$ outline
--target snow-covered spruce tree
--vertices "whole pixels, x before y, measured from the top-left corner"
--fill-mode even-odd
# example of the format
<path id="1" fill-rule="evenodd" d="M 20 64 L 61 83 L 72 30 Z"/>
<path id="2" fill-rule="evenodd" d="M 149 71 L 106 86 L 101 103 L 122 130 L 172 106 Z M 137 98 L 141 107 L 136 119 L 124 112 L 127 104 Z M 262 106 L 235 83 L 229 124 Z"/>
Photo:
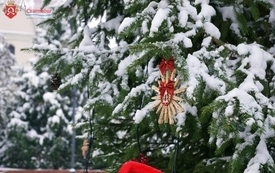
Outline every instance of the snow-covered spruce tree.
<path id="1" fill-rule="evenodd" d="M 10 114 L 11 120 L 7 123 L 8 129 L 8 138 L 11 144 L 5 152 L 3 157 L 1 158 L 1 162 L 4 166 L 16 168 L 24 168 L 28 169 L 43 168 L 51 169 L 70 168 L 70 150 L 72 130 L 71 117 L 72 119 L 72 111 L 71 92 L 64 95 L 57 94 L 50 89 L 48 83 L 51 76 L 46 72 L 38 72 L 28 67 L 21 70 L 18 78 L 14 79 L 13 81 L 17 86 L 17 90 L 15 94 L 17 102 L 14 106 L 14 110 Z M 82 114 L 82 108 L 78 106 L 76 109 L 76 120 L 81 118 Z M 78 163 L 77 167 L 80 168 L 82 160 L 76 159 Z M 77 98 L 79 103 L 84 98 Z"/>
<path id="2" fill-rule="evenodd" d="M 139 152 L 136 137 L 136 128 L 133 124 L 133 116 L 137 110 L 141 108 L 150 101 L 148 94 L 151 94 L 150 85 L 154 80 L 146 81 L 150 72 L 151 62 L 145 63 L 136 70 L 127 72 L 127 67 L 131 61 L 137 58 L 136 56 L 128 57 L 128 43 L 132 43 L 134 39 L 139 37 L 134 35 L 126 38 L 120 42 L 117 36 L 117 31 L 121 21 L 126 14 L 122 17 L 123 2 L 111 1 L 92 3 L 90 9 L 84 9 L 88 6 L 83 1 L 66 3 L 55 12 L 54 17 L 44 23 L 54 27 L 56 22 L 65 18 L 68 22 L 70 18 L 73 30 L 82 24 L 83 20 L 103 18 L 95 28 L 83 27 L 83 31 L 76 34 L 71 39 L 75 44 L 68 49 L 64 48 L 59 49 L 55 47 L 42 45 L 33 47 L 34 50 L 45 52 L 45 56 L 39 60 L 36 66 L 41 67 L 46 66 L 60 73 L 61 77 L 67 82 L 60 86 L 59 91 L 63 91 L 73 86 L 80 88 L 89 87 L 90 98 L 86 105 L 86 110 L 87 116 L 92 118 L 94 135 L 96 139 L 93 144 L 93 157 L 90 161 L 98 162 L 98 159 L 107 162 L 109 168 L 118 168 L 122 162 L 138 156 Z M 148 121 L 140 126 L 140 132 L 149 136 L 147 138 L 143 137 L 142 142 L 142 151 L 154 153 L 150 160 L 150 164 L 158 164 L 160 168 L 166 169 L 170 159 L 172 164 L 171 153 L 162 156 L 161 148 L 166 148 L 168 144 L 150 146 L 148 142 L 156 142 L 146 140 L 155 136 L 155 141 L 160 141 L 171 142 L 167 139 L 173 138 L 170 127 L 166 127 L 167 129 L 166 134 L 162 135 L 165 128 L 159 128 L 155 121 L 155 117 L 151 117 Z M 111 49 L 109 46 L 109 39 L 113 37 L 118 41 L 118 46 Z M 88 124 L 82 123 L 77 126 L 83 125 L 86 137 L 89 130 Z M 68 13 L 68 8 L 73 10 L 76 6 L 80 13 Z M 89 115 L 92 109 L 93 115 Z"/>
<path id="3" fill-rule="evenodd" d="M 226 117 L 218 103 L 224 96 L 240 86 L 246 76 L 241 73 L 235 73 L 244 62 L 242 61 L 246 56 L 236 48 L 255 41 L 263 46 L 262 50 L 268 51 L 274 55 L 274 48 L 271 48 L 274 37 L 270 31 L 274 10 L 273 6 L 262 1 L 257 2 L 256 7 L 243 1 L 234 2 L 228 1 L 217 2 L 213 1 L 198 1 L 193 2 L 187 1 L 159 1 L 155 2 L 145 1 L 125 1 L 127 7 L 124 13 L 125 20 L 119 28 L 121 37 L 125 40 L 119 42 L 118 48 L 108 49 L 108 42 L 102 42 L 107 38 L 114 36 L 107 31 L 116 31 L 117 25 L 122 18 L 114 23 L 120 8 L 117 10 L 112 1 L 102 1 L 91 4 L 91 8 L 85 9 L 84 2 L 80 1 L 67 3 L 56 12 L 53 22 L 62 18 L 73 19 L 75 26 L 80 26 L 83 18 L 101 17 L 105 11 L 112 11 L 115 13 L 108 13 L 106 22 L 100 22 L 96 28 L 83 27 L 85 32 L 79 32 L 75 46 L 79 49 L 46 50 L 46 56 L 39 63 L 56 69 L 60 63 L 67 70 L 61 70 L 63 77 L 69 82 L 59 88 L 62 89 L 75 84 L 79 87 L 87 86 L 87 80 L 90 93 L 90 100 L 87 104 L 87 110 L 94 109 L 94 129 L 97 139 L 94 143 L 94 148 L 111 166 L 131 158 L 137 154 L 136 145 L 134 137 L 135 128 L 129 126 L 133 116 L 136 122 L 140 124 L 141 142 L 144 150 L 151 154 L 150 164 L 167 172 L 171 170 L 172 156 L 171 151 L 175 150 L 174 145 L 164 146 L 167 150 L 158 149 L 158 145 L 151 145 L 150 141 L 154 139 L 159 142 L 164 141 L 169 137 L 168 133 L 176 134 L 174 126 L 157 126 L 157 116 L 154 112 L 150 112 L 150 98 L 153 94 L 150 88 L 156 81 L 159 75 L 157 65 L 161 58 L 175 57 L 178 71 L 178 78 L 182 79 L 182 84 L 188 87 L 186 96 L 185 113 L 178 114 L 176 118 L 179 131 L 181 135 L 180 148 L 177 165 L 177 172 L 240 172 L 249 171 L 250 165 L 256 166 L 250 160 L 255 152 L 256 143 L 253 150 L 243 150 L 247 153 L 237 153 L 243 138 L 241 129 L 233 128 L 235 136 L 230 142 L 221 141 L 215 134 L 224 130 L 220 125 L 216 128 L 220 131 L 214 131 L 215 123 L 220 123 L 219 119 Z M 66 14 L 66 9 L 71 9 L 77 5 L 80 13 L 70 15 Z M 239 126 L 248 119 L 245 118 L 238 121 Z M 254 26 L 261 26 L 257 32 L 253 30 Z M 268 151 L 272 152 L 273 146 L 271 142 Z M 128 57 L 128 45 L 132 51 Z M 265 162 L 272 166 L 273 160 Z M 226 133 L 228 139 L 233 135 Z M 247 9 L 252 8 L 253 15 Z M 257 10 L 264 13 L 257 15 Z M 249 68 L 252 61 L 244 68 Z M 231 121 L 230 126 L 237 126 Z M 271 102 L 271 109 L 275 104 Z M 260 35 L 265 32 L 268 35 Z M 240 162 L 237 158 L 243 158 Z M 244 16 L 239 15 L 243 12 Z"/>
<path id="4" fill-rule="evenodd" d="M 176 59 L 176 65 L 179 72 L 178 78 L 182 78 L 187 82 L 183 83 L 188 87 L 186 94 L 185 113 L 176 115 L 177 125 L 181 128 L 180 132 L 183 136 L 181 140 L 177 172 L 243 172 L 247 173 L 258 172 L 274 172 L 274 143 L 272 139 L 274 135 L 274 66 L 274 17 L 274 1 L 255 1 L 251 2 L 243 1 L 218 1 L 198 0 L 193 2 L 189 1 L 163 1 L 155 2 L 145 1 L 139 2 L 129 0 L 127 4 L 126 10 L 133 12 L 131 17 L 125 18 L 119 29 L 121 36 L 125 38 L 136 35 L 140 39 L 130 46 L 131 56 L 138 56 L 138 59 L 134 59 L 129 68 L 133 70 L 149 60 L 157 63 L 161 57 L 168 58 L 172 56 Z M 141 112 L 143 116 L 148 115 L 149 107 L 144 107 Z M 187 71 L 189 78 L 184 78 Z M 140 114 L 136 114 L 136 118 L 140 118 Z M 150 77 L 156 77 L 151 72 Z M 152 72 L 156 71 L 156 67 Z"/>
<path id="5" fill-rule="evenodd" d="M 7 137 L 7 126 L 6 126 L 9 121 L 10 120 L 8 115 L 12 108 L 13 99 L 12 95 L 13 91 L 12 79 L 10 78 L 14 77 L 14 71 L 12 67 L 13 67 L 15 63 L 15 59 L 14 55 L 10 52 L 9 47 L 9 45 L 3 35 L 0 32 L 0 85 L 0 158 L 3 156 L 4 152 L 9 144 Z M 0 161 L 2 164 L 1 160 Z"/>
<path id="6" fill-rule="evenodd" d="M 24 76 L 12 81 L 17 84 L 18 92 L 16 92 L 17 100 L 16 106 L 17 108 L 12 114 L 13 119 L 9 126 L 10 126 L 9 137 L 11 140 L 13 145 L 7 151 L 3 160 L 3 162 L 6 166 L 22 168 L 46 168 L 51 169 L 70 168 L 71 145 L 73 102 L 74 97 L 72 91 L 67 91 L 61 95 L 56 93 L 51 89 L 50 78 L 50 74 L 44 69 L 37 70 L 26 68 L 21 69 L 19 76 Z M 69 39 L 70 35 L 70 29 L 68 29 L 68 22 L 63 20 L 61 23 L 56 23 L 55 31 L 50 30 L 46 31 L 45 27 L 37 29 L 37 34 L 38 36 L 34 43 L 45 44 L 51 43 L 52 47 L 60 48 L 65 41 Z M 77 90 L 76 95 L 77 102 L 76 105 L 76 122 L 82 118 L 81 110 L 81 106 L 87 97 L 87 93 Z M 77 152 L 75 156 L 76 168 L 82 168 L 82 160 L 81 153 Z M 12 153 L 16 153 L 20 153 L 22 159 L 15 157 L 14 158 Z M 77 146 L 81 145 L 82 141 L 76 141 Z M 53 100 L 50 100 L 46 97 L 51 95 Z M 49 71 L 53 75 L 56 71 Z M 37 56 L 39 57 L 42 55 L 38 53 Z M 22 135 L 22 132 L 28 133 Z M 25 107 L 29 105 L 29 108 Z"/>
<path id="7" fill-rule="evenodd" d="M 70 41 L 71 35 L 72 33 L 70 24 L 67 20 L 63 18 L 63 19 L 54 23 L 54 29 L 48 26 L 44 25 L 40 27 L 37 28 L 37 33 L 38 37 L 34 41 L 35 44 L 39 44 L 41 46 L 46 45 L 56 49 L 62 48 L 67 46 L 69 39 Z M 65 92 L 60 95 L 63 96 L 67 96 L 71 99 L 71 104 L 73 104 L 74 97 L 73 95 L 75 91 L 77 102 L 77 106 L 82 107 L 86 101 L 88 95 L 87 90 L 86 88 L 78 90 L 80 89 L 73 88 L 75 89 L 65 91 Z M 81 152 L 79 152 L 80 146 L 82 144 L 82 140 L 76 140 L 76 151 L 75 155 L 76 167 L 80 167 L 79 166 L 83 167 L 83 158 L 81 154 Z M 46 70 L 42 68 L 44 72 L 48 71 L 51 75 L 55 75 L 59 70 L 54 69 Z M 83 121 L 83 113 L 80 119 L 78 116 L 76 122 Z M 37 54 L 40 58 L 44 56 L 44 55 L 38 52 Z M 38 71 L 42 69 L 39 67 L 37 67 Z M 79 130 L 80 129 L 77 129 L 77 134 Z M 72 125 L 72 122 L 70 122 L 70 125 Z M 74 105 L 70 105 L 71 107 Z M 61 82 L 65 81 L 62 80 Z"/>

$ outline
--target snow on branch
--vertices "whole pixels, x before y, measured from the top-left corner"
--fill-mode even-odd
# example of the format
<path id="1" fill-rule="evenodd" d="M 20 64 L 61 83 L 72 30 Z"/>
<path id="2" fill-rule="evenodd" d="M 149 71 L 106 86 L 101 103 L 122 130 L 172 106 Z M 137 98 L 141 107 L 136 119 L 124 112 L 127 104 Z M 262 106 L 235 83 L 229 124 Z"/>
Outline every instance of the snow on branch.
<path id="1" fill-rule="evenodd" d="M 115 114 L 121 111 L 123 111 L 123 109 L 124 109 L 129 105 L 129 101 L 133 98 L 139 95 L 143 92 L 145 93 L 149 90 L 151 90 L 150 86 L 149 86 L 146 84 L 142 84 L 136 87 L 131 89 L 131 90 L 125 98 L 122 103 L 118 104 L 115 108 L 112 114 Z"/>
<path id="2" fill-rule="evenodd" d="M 123 19 L 125 17 L 120 15 L 118 16 L 117 17 L 107 21 L 103 23 L 99 23 L 100 28 L 104 29 L 102 28 L 104 28 L 108 30 L 108 31 L 115 30 L 117 32 L 118 32 L 120 25 L 120 24 Z"/>
<path id="3" fill-rule="evenodd" d="M 135 18 L 126 17 L 120 25 L 118 29 L 118 33 L 121 33 L 122 32 L 127 28 L 133 23 L 135 22 Z"/>
<path id="4" fill-rule="evenodd" d="M 250 74 L 251 74 L 260 78 L 261 79 L 265 79 L 266 74 L 267 62 L 273 62 L 273 66 L 271 67 L 274 73 L 275 71 L 275 60 L 273 56 L 269 53 L 261 48 L 261 45 L 255 44 L 257 43 L 250 44 L 246 44 L 242 43 L 237 46 L 237 50 L 239 55 L 243 55 L 246 56 L 242 61 L 242 65 L 238 69 L 249 75 Z M 248 69 L 244 67 L 248 66 L 247 65 L 251 66 Z"/>
<path id="5" fill-rule="evenodd" d="M 256 149 L 256 151 L 255 155 L 249 162 L 246 169 L 245 169 L 244 173 L 261 173 L 260 168 L 264 165 L 268 163 L 269 165 L 273 165 L 274 167 L 274 161 L 268 151 L 266 143 L 264 139 L 261 139 Z"/>
<path id="6" fill-rule="evenodd" d="M 146 115 L 151 109 L 152 104 L 150 103 L 146 105 L 141 109 L 136 111 L 136 112 L 133 119 L 135 120 L 133 121 L 137 124 L 139 124 L 143 119 Z"/>

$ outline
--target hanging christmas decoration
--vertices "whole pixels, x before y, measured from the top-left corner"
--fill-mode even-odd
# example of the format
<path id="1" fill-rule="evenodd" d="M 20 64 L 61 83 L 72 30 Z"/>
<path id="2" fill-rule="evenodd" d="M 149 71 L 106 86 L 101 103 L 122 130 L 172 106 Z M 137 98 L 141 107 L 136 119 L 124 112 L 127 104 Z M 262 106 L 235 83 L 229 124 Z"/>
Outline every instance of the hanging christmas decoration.
<path id="1" fill-rule="evenodd" d="M 133 161 L 137 161 L 141 163 L 146 164 L 148 163 L 149 159 L 145 154 L 141 153 L 140 153 L 137 159 L 136 157 Z"/>
<path id="2" fill-rule="evenodd" d="M 89 147 L 89 143 L 88 139 L 84 139 L 83 144 L 81 149 L 82 151 L 82 155 L 84 159 L 86 158 Z"/>
<path id="3" fill-rule="evenodd" d="M 61 84 L 61 79 L 58 73 L 55 73 L 55 74 L 51 76 L 50 83 L 49 84 L 51 89 L 53 90 L 57 90 Z"/>
<path id="4" fill-rule="evenodd" d="M 161 74 L 161 79 L 158 83 L 158 87 L 156 86 L 152 86 L 152 89 L 158 93 L 158 95 L 151 98 L 156 101 L 155 102 L 152 108 L 157 108 L 156 112 L 160 114 L 158 122 L 160 124 L 167 123 L 174 124 L 174 117 L 177 113 L 178 112 L 184 112 L 184 110 L 179 103 L 179 102 L 184 100 L 183 99 L 175 95 L 182 93 L 186 91 L 186 88 L 181 88 L 177 89 L 179 82 L 179 81 L 176 77 L 176 70 L 174 66 L 174 59 L 173 57 L 168 60 L 164 59 L 162 59 L 159 65 L 159 69 Z"/>

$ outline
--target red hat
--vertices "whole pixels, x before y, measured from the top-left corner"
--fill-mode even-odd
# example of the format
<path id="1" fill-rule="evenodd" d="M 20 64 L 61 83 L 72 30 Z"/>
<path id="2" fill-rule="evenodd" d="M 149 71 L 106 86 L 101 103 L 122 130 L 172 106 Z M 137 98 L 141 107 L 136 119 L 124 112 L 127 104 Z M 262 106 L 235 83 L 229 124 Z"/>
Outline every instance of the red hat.
<path id="1" fill-rule="evenodd" d="M 118 173 L 163 173 L 162 171 L 158 170 L 157 169 L 145 164 L 140 163 L 135 161 L 129 161 L 125 163 L 121 166 L 121 167 Z"/>

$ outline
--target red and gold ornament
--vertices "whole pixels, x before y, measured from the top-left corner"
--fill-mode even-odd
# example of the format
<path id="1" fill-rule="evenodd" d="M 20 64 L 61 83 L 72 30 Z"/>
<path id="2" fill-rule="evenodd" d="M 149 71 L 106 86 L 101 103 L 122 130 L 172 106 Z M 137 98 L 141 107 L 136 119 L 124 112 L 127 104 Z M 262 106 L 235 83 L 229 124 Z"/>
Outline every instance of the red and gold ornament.
<path id="1" fill-rule="evenodd" d="M 140 153 L 138 157 L 133 160 L 134 161 L 136 161 L 144 164 L 148 164 L 149 159 L 145 154 L 141 153 Z"/>
<path id="2" fill-rule="evenodd" d="M 184 110 L 179 103 L 179 102 L 184 100 L 183 99 L 175 95 L 186 91 L 186 88 L 182 88 L 176 89 L 180 81 L 176 79 L 176 70 L 174 66 L 174 59 L 173 57 L 168 60 L 164 59 L 162 59 L 159 65 L 159 69 L 161 74 L 161 79 L 162 80 L 158 81 L 159 87 L 153 86 L 152 85 L 152 89 L 158 93 L 158 95 L 154 97 L 151 98 L 155 100 L 155 102 L 152 108 L 156 108 L 157 106 L 157 113 L 161 113 L 158 121 L 159 124 L 167 123 L 174 124 L 174 117 L 177 113 L 178 112 L 184 112 Z"/>

